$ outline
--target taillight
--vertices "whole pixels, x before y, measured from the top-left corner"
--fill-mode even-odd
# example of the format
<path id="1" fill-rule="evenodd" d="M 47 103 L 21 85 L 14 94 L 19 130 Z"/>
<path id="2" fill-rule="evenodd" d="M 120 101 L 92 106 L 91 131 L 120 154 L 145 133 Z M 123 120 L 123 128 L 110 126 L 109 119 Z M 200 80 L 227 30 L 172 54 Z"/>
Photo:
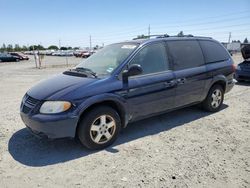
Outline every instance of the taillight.
<path id="1" fill-rule="evenodd" d="M 234 73 L 236 70 L 236 65 L 234 64 L 232 64 L 232 69 Z"/>

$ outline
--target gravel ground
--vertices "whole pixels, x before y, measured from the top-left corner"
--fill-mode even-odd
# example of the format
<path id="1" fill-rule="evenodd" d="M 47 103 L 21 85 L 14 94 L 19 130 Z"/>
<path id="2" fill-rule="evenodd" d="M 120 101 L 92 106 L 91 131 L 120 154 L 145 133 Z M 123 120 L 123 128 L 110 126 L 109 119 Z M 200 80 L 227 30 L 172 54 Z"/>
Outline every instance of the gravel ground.
<path id="1" fill-rule="evenodd" d="M 4 63 L 0 64 L 0 153 L 0 187 L 130 187 L 250 187 L 250 84 L 237 84 L 230 93 L 225 96 L 225 101 L 221 111 L 213 114 L 205 112 L 196 107 L 187 108 L 131 124 L 123 131 L 114 145 L 102 151 L 89 151 L 72 139 L 63 139 L 51 141 L 36 138 L 27 131 L 19 116 L 19 107 L 22 97 L 29 88 L 40 80 L 45 79 L 52 75 L 63 71 L 67 67 L 48 68 L 49 64 L 64 64 L 66 58 L 52 57 L 46 57 L 47 68 L 35 70 L 33 61 L 14 63 Z M 78 63 L 81 59 L 69 58 L 70 64 Z M 236 62 L 241 61 L 241 56 L 234 56 Z"/>

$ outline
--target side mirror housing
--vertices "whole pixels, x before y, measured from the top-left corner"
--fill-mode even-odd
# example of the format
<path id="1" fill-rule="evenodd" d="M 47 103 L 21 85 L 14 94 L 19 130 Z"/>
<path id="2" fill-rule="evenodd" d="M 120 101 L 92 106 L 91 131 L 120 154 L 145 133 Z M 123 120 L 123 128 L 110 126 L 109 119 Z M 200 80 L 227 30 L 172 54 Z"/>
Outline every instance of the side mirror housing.
<path id="1" fill-rule="evenodd" d="M 143 71 L 140 65 L 136 64 L 132 64 L 134 65 L 129 66 L 128 70 L 125 70 L 122 74 L 123 83 L 125 88 L 128 88 L 128 77 L 137 75 L 142 74 Z"/>
<path id="2" fill-rule="evenodd" d="M 142 73 L 143 72 L 141 66 L 137 64 L 132 64 L 134 65 L 129 66 L 128 70 L 125 70 L 122 75 L 124 76 L 122 77 L 128 77 L 138 75 Z"/>

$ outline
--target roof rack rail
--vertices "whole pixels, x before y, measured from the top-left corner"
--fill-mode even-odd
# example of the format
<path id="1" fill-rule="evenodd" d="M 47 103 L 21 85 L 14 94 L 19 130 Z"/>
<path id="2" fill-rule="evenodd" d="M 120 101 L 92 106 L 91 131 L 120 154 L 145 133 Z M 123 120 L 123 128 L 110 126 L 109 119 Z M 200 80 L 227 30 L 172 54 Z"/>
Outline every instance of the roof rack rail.
<path id="1" fill-rule="evenodd" d="M 154 35 L 143 35 L 144 38 L 135 38 L 132 40 L 143 39 L 150 39 L 152 37 L 160 38 L 175 37 L 196 37 L 201 38 L 212 39 L 212 37 L 197 36 L 195 36 L 191 34 L 183 35 L 173 35 L 171 36 L 167 34 L 156 34 Z"/>
<path id="2" fill-rule="evenodd" d="M 194 36 L 200 38 L 212 39 L 212 37 L 199 36 Z"/>
<path id="3" fill-rule="evenodd" d="M 191 34 L 186 34 L 188 35 L 175 35 L 171 37 L 195 37 Z"/>
<path id="4" fill-rule="evenodd" d="M 165 38 L 170 36 L 167 34 L 156 34 L 154 35 L 143 35 L 141 39 L 140 37 L 138 38 L 139 37 L 133 38 L 133 40 L 142 39 L 150 39 L 152 37 L 161 38 Z"/>

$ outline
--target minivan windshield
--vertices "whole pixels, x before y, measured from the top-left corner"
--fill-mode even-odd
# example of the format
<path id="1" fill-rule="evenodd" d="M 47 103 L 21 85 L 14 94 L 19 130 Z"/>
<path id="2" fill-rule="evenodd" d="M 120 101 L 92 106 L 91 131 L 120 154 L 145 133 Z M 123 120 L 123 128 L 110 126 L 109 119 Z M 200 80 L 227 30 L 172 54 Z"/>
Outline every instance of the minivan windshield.
<path id="1" fill-rule="evenodd" d="M 88 70 L 95 74 L 98 77 L 106 77 L 110 75 L 130 54 L 135 50 L 138 45 L 137 43 L 119 43 L 115 44 L 112 44 L 105 47 L 94 54 L 88 58 L 78 65 L 77 64 L 76 69 L 79 69 Z"/>

